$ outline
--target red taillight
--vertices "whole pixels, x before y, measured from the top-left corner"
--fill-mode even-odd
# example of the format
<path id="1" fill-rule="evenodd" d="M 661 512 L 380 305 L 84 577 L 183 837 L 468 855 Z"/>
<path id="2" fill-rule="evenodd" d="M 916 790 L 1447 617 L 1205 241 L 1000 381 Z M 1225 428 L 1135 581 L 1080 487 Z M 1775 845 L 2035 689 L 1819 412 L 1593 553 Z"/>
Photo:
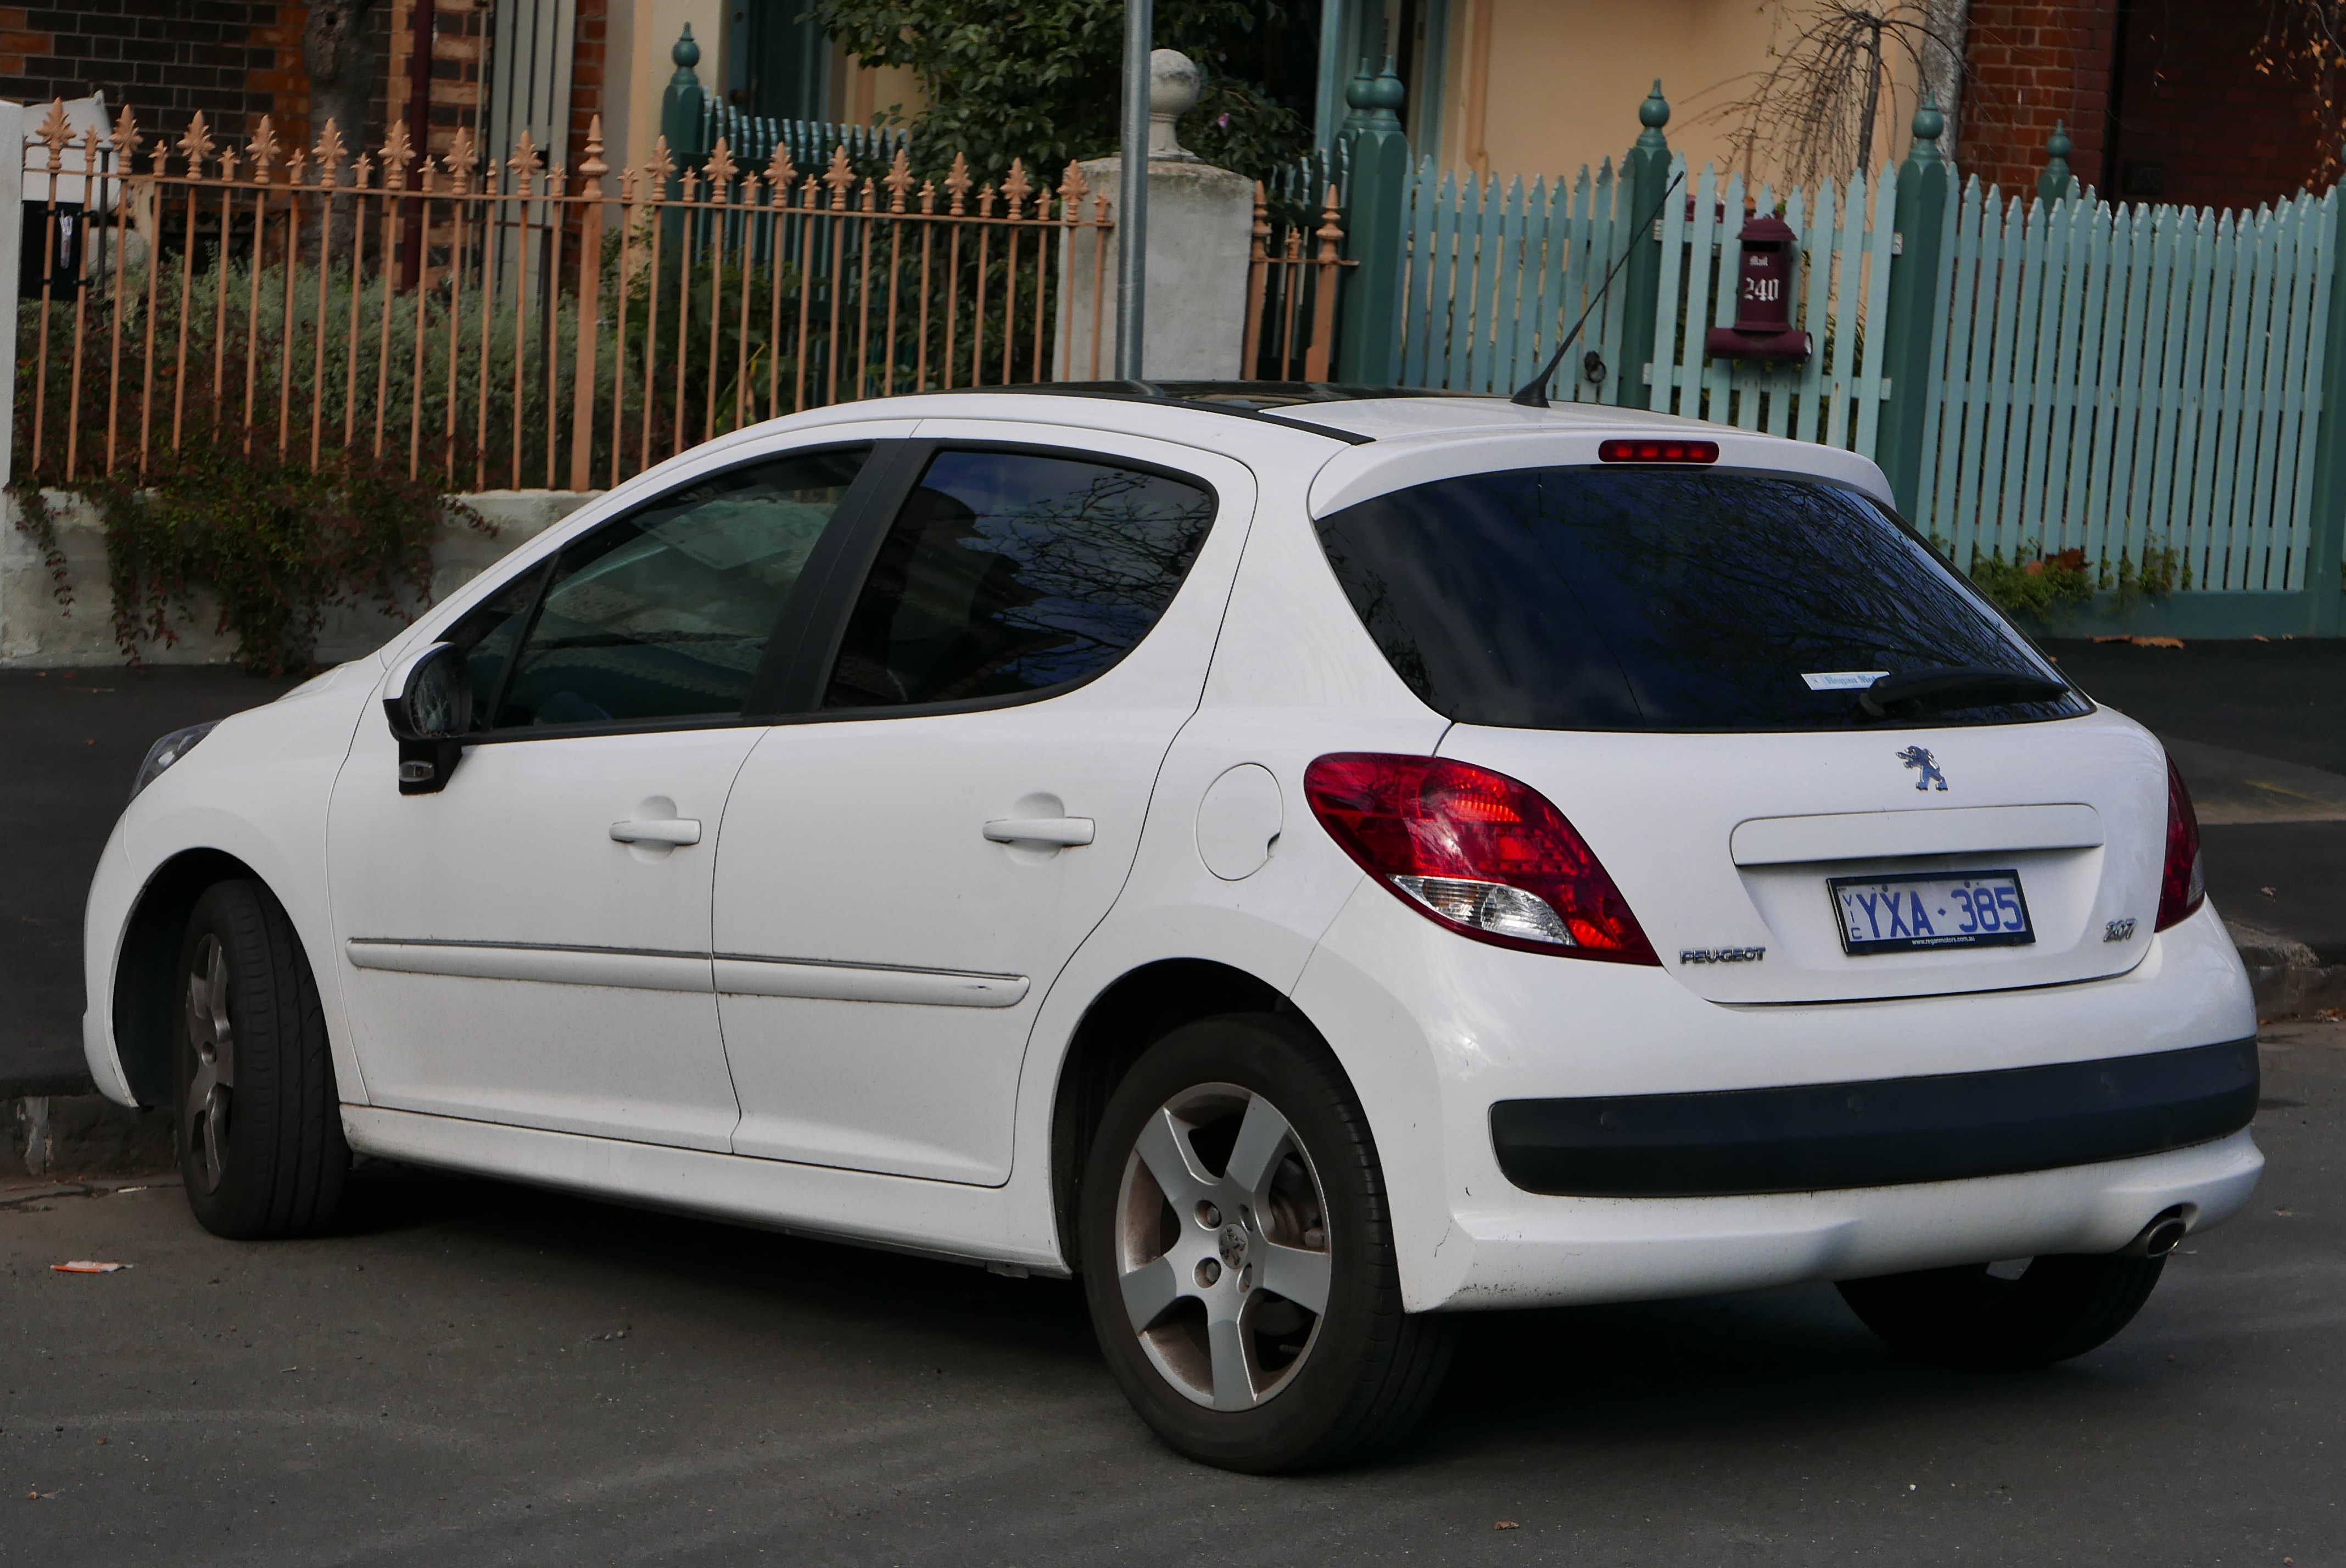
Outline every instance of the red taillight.
<path id="1" fill-rule="evenodd" d="M 1601 463 L 1714 464 L 1719 459 L 1719 449 L 1716 442 L 1638 439 L 1624 439 L 1601 442 L 1598 453 Z"/>
<path id="2" fill-rule="evenodd" d="M 1590 848 L 1556 808 L 1530 786 L 1488 769 L 1433 758 L 1374 754 L 1337 754 L 1320 758 L 1307 770 L 1305 791 L 1318 820 L 1356 861 L 1413 908 L 1445 927 L 1485 942 L 1530 952 L 1648 964 L 1659 962 L 1630 909 Z"/>
<path id="3" fill-rule="evenodd" d="M 2199 829 L 2188 792 L 2170 757 L 2168 761 L 2168 799 L 2159 902 L 2154 930 L 2164 931 L 2197 912 L 2204 900 L 2204 881 Z"/>

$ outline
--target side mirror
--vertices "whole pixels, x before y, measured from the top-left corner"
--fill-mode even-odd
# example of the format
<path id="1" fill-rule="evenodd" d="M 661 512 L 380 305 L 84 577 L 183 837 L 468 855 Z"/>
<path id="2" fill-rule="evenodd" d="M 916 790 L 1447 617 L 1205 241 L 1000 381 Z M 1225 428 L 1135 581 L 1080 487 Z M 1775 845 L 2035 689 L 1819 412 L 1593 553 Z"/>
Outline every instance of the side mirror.
<path id="1" fill-rule="evenodd" d="M 472 724 L 473 698 L 464 651 L 445 642 L 434 644 L 412 656 L 393 673 L 383 701 L 390 728 L 399 743 L 398 786 L 401 794 L 434 793 L 444 789 L 459 759 Z"/>

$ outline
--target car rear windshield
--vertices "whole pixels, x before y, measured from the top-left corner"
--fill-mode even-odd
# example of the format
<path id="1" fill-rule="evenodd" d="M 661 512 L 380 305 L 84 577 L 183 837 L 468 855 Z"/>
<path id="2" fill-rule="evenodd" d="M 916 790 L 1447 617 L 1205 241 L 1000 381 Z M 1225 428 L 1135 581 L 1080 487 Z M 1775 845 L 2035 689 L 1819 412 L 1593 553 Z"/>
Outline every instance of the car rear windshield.
<path id="1" fill-rule="evenodd" d="M 1941 558 L 1884 508 L 1860 493 L 1824 482 L 1761 472 L 1569 466 L 1488 473 L 1437 481 L 1362 502 L 1319 523 L 1323 546 L 1357 613 L 1397 673 L 1433 708 L 1460 722 L 1520 728 L 1750 732 L 1847 728 L 1884 723 L 1860 706 L 1865 688 L 1884 674 L 1953 669 L 2060 678 Z M 1932 697 L 1928 723 L 1982 724 L 2066 717 L 2091 710 L 2076 692 L 2021 702 L 1989 677 Z"/>

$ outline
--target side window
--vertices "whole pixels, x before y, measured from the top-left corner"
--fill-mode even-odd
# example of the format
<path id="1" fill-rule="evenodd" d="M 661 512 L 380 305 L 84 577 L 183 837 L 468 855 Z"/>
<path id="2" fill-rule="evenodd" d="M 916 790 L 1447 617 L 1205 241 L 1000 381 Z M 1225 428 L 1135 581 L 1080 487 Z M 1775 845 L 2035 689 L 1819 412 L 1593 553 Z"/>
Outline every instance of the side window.
<path id="1" fill-rule="evenodd" d="M 480 727 L 498 728 L 739 715 L 786 601 L 870 450 L 855 448 L 795 455 L 719 473 L 597 528 L 565 549 L 556 560 L 475 608 L 448 637 L 467 649 Z"/>
<path id="2" fill-rule="evenodd" d="M 1144 636 L 1170 602 L 1213 521 L 1213 496 L 1200 485 L 1100 461 L 1018 453 L 947 450 L 935 454 L 893 524 L 853 607 L 823 705 L 831 709 L 903 706 L 1010 696 L 1081 681 L 1110 665 Z"/>

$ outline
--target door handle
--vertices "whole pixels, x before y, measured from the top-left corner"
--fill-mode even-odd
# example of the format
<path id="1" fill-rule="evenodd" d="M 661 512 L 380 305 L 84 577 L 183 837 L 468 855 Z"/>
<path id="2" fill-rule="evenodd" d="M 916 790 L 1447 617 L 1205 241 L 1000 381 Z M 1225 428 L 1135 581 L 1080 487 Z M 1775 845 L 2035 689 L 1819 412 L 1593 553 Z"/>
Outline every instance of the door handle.
<path id="1" fill-rule="evenodd" d="M 673 819 L 614 822 L 609 827 L 609 836 L 615 841 L 632 844 L 663 844 L 672 846 L 695 845 L 700 841 L 702 833 L 701 824 L 698 820 Z"/>
<path id="2" fill-rule="evenodd" d="M 1053 818 L 1005 819 L 988 821 L 984 826 L 984 837 L 989 840 L 1007 844 L 1038 844 L 1060 847 L 1076 847 L 1092 844 L 1096 836 L 1096 824 L 1093 819 L 1072 817 Z"/>

